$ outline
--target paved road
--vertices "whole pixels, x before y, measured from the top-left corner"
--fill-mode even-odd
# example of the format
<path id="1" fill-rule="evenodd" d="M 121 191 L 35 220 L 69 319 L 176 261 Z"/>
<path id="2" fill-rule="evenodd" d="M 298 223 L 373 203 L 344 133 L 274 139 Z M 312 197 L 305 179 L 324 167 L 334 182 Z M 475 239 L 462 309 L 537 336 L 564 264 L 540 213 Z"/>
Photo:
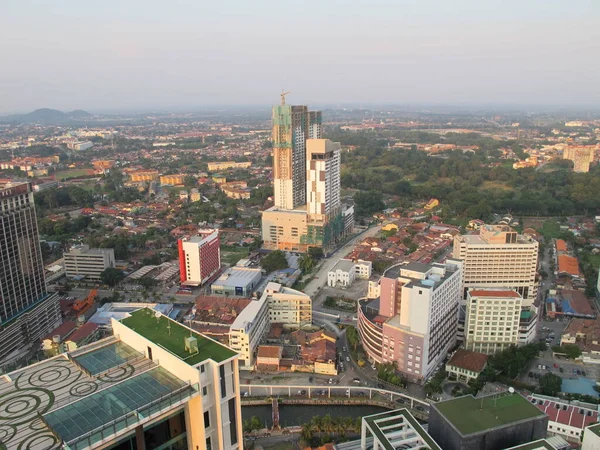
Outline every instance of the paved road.
<path id="1" fill-rule="evenodd" d="M 349 241 L 342 247 L 335 252 L 334 255 L 330 256 L 324 260 L 315 275 L 314 279 L 305 286 L 304 292 L 308 295 L 312 297 L 326 284 L 327 278 L 327 274 L 339 260 L 345 257 L 353 249 L 357 242 L 367 237 L 371 237 L 379 233 L 381 229 L 381 225 L 377 225 L 366 230 Z"/>

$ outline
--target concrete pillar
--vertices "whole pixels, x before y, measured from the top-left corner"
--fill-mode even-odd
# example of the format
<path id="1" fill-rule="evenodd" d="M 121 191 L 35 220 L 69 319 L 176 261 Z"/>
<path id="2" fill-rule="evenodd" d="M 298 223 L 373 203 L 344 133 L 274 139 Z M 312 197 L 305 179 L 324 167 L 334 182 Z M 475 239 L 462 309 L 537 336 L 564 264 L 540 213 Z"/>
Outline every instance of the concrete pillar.
<path id="1" fill-rule="evenodd" d="M 362 419 L 361 426 L 361 450 L 366 450 L 367 448 L 366 440 L 367 438 L 367 433 L 366 422 L 363 420 Z"/>
<path id="2" fill-rule="evenodd" d="M 136 440 L 136 449 L 139 450 L 146 450 L 146 446 L 145 443 L 143 425 L 138 425 L 135 430 Z"/>
<path id="3" fill-rule="evenodd" d="M 206 442 L 205 429 L 203 423 L 203 411 L 201 399 L 201 395 L 191 399 L 185 406 L 184 411 L 187 435 L 187 448 L 189 449 L 204 448 Z"/>

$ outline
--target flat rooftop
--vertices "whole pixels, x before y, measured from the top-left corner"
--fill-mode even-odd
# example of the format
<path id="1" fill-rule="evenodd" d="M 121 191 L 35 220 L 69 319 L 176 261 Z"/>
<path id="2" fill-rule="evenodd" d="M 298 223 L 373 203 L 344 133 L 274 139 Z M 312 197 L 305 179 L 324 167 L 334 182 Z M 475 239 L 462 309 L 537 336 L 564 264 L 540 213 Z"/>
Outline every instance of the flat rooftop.
<path id="1" fill-rule="evenodd" d="M 218 286 L 230 286 L 234 287 L 239 286 L 242 284 L 246 285 L 252 282 L 257 276 L 261 278 L 262 274 L 261 269 L 257 268 L 253 268 L 237 267 L 235 266 L 230 268 L 218 278 L 214 281 L 213 285 Z"/>
<path id="2" fill-rule="evenodd" d="M 103 438 L 118 437 L 120 431 L 141 421 L 178 407 L 190 398 L 198 394 L 197 390 L 119 340 L 111 337 L 69 353 L 58 356 L 0 377 L 0 440 L 6 449 L 19 449 L 42 450 L 60 447 L 62 443 L 75 450 L 92 447 Z"/>
<path id="3" fill-rule="evenodd" d="M 163 315 L 157 319 L 153 310 L 146 308 L 131 313 L 129 317 L 122 319 L 121 323 L 156 344 L 162 347 L 192 366 L 194 366 L 206 360 L 211 359 L 216 362 L 221 362 L 235 356 L 236 352 L 221 344 L 194 331 L 190 328 L 170 319 Z M 197 338 L 198 348 L 198 353 L 190 355 L 185 348 L 185 338 L 192 335 Z"/>
<path id="4" fill-rule="evenodd" d="M 428 448 L 431 450 L 441 450 L 441 448 L 408 411 L 407 409 L 400 409 L 362 417 L 368 427 L 384 449 L 389 450 L 419 448 Z"/>
<path id="5" fill-rule="evenodd" d="M 433 405 L 463 436 L 481 432 L 512 423 L 536 417 L 547 416 L 522 396 L 518 394 L 503 393 L 499 395 L 494 395 L 481 398 L 475 398 L 471 395 L 437 403 Z"/>

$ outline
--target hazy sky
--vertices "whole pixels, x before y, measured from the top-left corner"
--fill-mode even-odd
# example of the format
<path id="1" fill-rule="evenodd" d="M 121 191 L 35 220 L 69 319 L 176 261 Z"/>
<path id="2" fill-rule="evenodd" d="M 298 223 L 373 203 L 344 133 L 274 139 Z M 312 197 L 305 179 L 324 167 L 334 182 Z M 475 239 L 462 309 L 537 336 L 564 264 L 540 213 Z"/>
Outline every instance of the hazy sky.
<path id="1" fill-rule="evenodd" d="M 265 105 L 278 102 L 281 88 L 292 91 L 288 102 L 307 104 L 373 102 L 464 104 L 478 103 L 580 105 L 600 106 L 600 0 L 295 0 L 0 0 L 0 112 L 23 112 L 42 107 L 92 110 L 190 108 L 208 105 L 257 104 Z"/>

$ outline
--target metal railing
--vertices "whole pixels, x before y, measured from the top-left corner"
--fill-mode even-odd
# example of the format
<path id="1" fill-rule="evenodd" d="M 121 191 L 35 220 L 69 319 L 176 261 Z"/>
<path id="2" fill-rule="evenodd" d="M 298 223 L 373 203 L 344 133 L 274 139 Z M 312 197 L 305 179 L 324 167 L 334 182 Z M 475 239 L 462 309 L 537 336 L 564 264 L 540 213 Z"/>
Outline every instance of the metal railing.
<path id="1" fill-rule="evenodd" d="M 198 393 L 199 389 L 198 383 L 192 384 L 188 384 L 170 392 L 144 405 L 133 411 L 129 412 L 78 437 L 69 441 L 61 443 L 64 450 L 92 447 L 98 443 L 106 440 L 131 427 L 149 419 L 153 416 L 166 410 L 172 408 L 183 401 Z M 48 427 L 54 432 L 54 430 L 45 422 Z"/>

